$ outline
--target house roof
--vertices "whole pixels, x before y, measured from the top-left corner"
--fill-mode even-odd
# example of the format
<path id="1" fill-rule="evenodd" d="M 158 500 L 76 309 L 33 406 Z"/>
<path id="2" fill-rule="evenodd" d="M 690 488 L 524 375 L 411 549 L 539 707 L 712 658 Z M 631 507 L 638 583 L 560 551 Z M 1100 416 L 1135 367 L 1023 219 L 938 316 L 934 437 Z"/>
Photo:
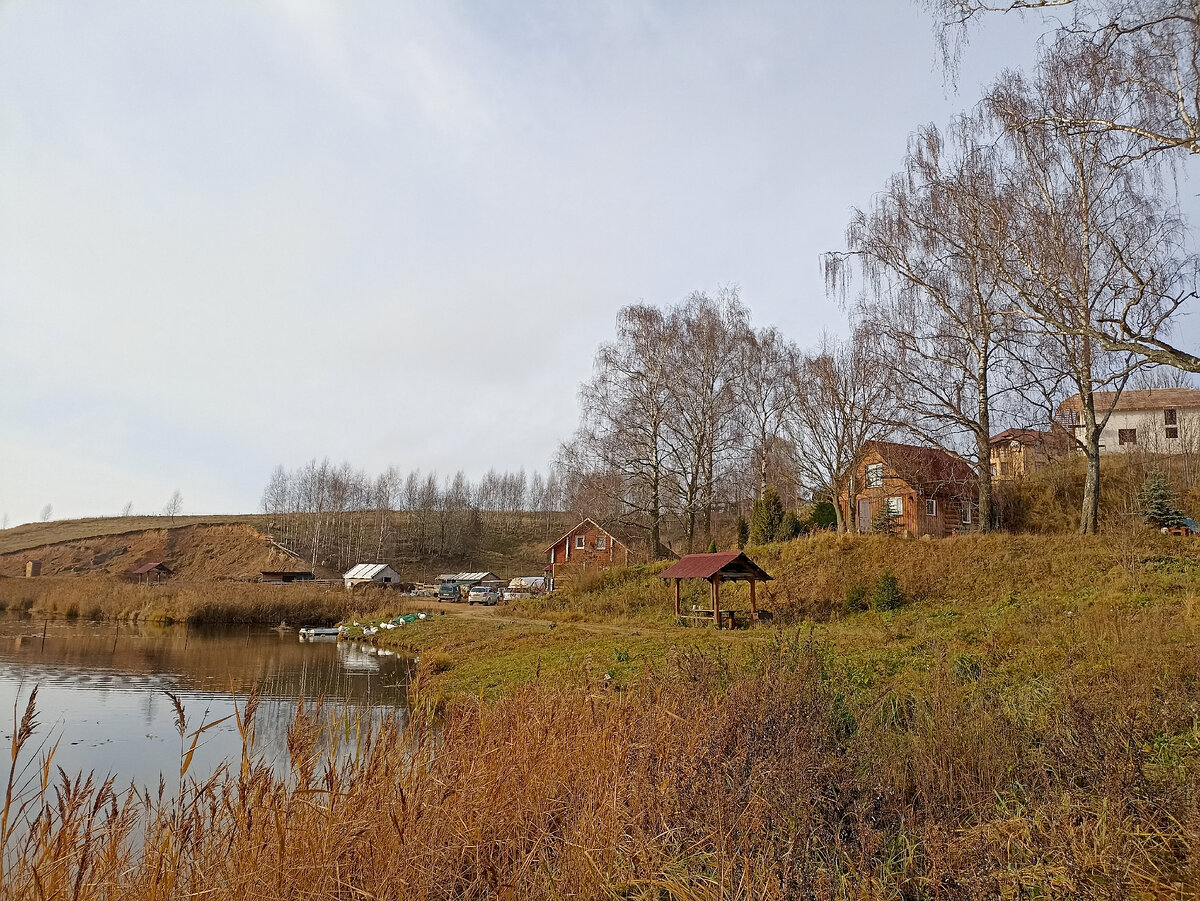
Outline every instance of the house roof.
<path id="1" fill-rule="evenodd" d="M 156 571 L 165 572 L 169 573 L 171 571 L 161 562 L 149 562 L 131 571 L 133 575 L 144 575 Z"/>
<path id="2" fill-rule="evenodd" d="M 565 539 L 579 531 L 581 527 L 589 524 L 605 534 L 609 538 L 614 542 L 628 548 L 626 543 L 590 518 L 585 518 L 572 528 L 559 537 L 556 541 L 544 548 L 543 553 L 547 553 Z"/>
<path id="3" fill-rule="evenodd" d="M 1094 392 L 1094 402 L 1098 410 L 1106 410 L 1111 406 L 1114 411 L 1146 411 L 1184 407 L 1200 407 L 1200 389 L 1188 388 L 1158 388 L 1139 390 L 1124 390 L 1113 405 L 1114 392 Z M 1066 412 L 1081 413 L 1083 408 L 1080 394 L 1070 396 L 1060 404 L 1056 412 L 1056 416 Z"/>
<path id="4" fill-rule="evenodd" d="M 1042 431 L 1034 429 L 1009 428 L 991 437 L 990 443 L 994 445 L 1016 441 L 1024 445 L 1031 445 L 1042 444 L 1049 447 L 1067 446 L 1070 442 L 1069 434 L 1059 426 L 1047 431 Z"/>
<path id="5" fill-rule="evenodd" d="M 449 574 L 443 574 L 438 577 L 438 581 L 449 582 L 472 582 L 495 581 L 499 582 L 503 581 L 500 577 L 489 571 L 482 572 L 464 572 Z"/>
<path id="6" fill-rule="evenodd" d="M 662 572 L 659 577 L 665 579 L 699 578 L 708 579 L 720 573 L 723 580 L 731 580 L 753 578 L 759 581 L 768 581 L 773 578 L 743 553 L 739 552 L 728 552 L 724 553 L 690 554 L 683 557 L 670 567 Z"/>
<path id="7" fill-rule="evenodd" d="M 346 579 L 373 579 L 379 576 L 384 570 L 389 568 L 389 565 L 384 563 L 362 563 L 353 567 L 342 576 Z"/>
<path id="8" fill-rule="evenodd" d="M 976 484 L 976 475 L 969 464 L 944 450 L 938 448 L 881 441 L 871 441 L 864 448 L 864 452 L 875 451 L 901 479 L 912 486 L 941 493 L 956 493 L 954 489 L 970 488 Z"/>

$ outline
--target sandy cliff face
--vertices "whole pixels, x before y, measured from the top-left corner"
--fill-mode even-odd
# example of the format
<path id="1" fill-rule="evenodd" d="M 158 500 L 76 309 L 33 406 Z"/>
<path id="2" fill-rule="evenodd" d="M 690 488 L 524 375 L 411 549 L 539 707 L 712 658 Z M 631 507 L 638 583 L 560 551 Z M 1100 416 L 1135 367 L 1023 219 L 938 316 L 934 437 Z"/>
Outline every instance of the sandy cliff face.
<path id="1" fill-rule="evenodd" d="M 60 542 L 0 555 L 0 576 L 23 577 L 27 560 L 42 560 L 42 576 L 121 576 L 146 563 L 163 563 L 173 571 L 173 578 L 181 581 L 234 580 L 257 579 L 261 570 L 282 569 L 308 569 L 305 563 L 290 556 L 271 543 L 266 534 L 248 525 L 198 525 L 138 531 Z"/>

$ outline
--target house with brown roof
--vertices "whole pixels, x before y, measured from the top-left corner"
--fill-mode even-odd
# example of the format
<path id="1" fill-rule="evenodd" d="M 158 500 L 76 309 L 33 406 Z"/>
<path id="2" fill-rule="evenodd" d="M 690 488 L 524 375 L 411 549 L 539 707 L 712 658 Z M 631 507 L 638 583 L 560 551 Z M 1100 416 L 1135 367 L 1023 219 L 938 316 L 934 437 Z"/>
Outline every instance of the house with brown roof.
<path id="1" fill-rule="evenodd" d="M 1111 408 L 1112 412 L 1100 438 L 1100 450 L 1103 454 L 1125 452 L 1138 449 L 1153 453 L 1177 453 L 1200 446 L 1200 390 L 1191 388 L 1157 388 L 1140 390 L 1125 390 L 1116 397 L 1114 392 L 1095 392 L 1094 400 L 1097 417 L 1101 418 Z M 1078 438 L 1083 438 L 1081 397 L 1077 394 L 1068 398 L 1059 405 L 1054 419 Z"/>
<path id="2" fill-rule="evenodd" d="M 1054 426 L 1048 431 L 1013 428 L 999 433 L 990 439 L 990 461 L 992 478 L 996 481 L 1007 481 L 1021 478 L 1025 475 L 1042 468 L 1054 460 L 1063 458 L 1070 454 L 1075 445 L 1069 433 L 1061 427 Z"/>
<path id="3" fill-rule="evenodd" d="M 942 537 L 974 529 L 978 490 L 975 473 L 965 461 L 941 449 L 882 441 L 872 441 L 865 445 L 854 473 L 854 508 L 856 528 L 860 532 L 872 532 L 872 523 L 883 510 L 891 511 L 893 531 L 909 537 Z M 848 501 L 844 495 L 838 501 L 849 519 Z"/>
<path id="4" fill-rule="evenodd" d="M 549 575 L 551 587 L 560 582 L 568 582 L 584 571 L 606 569 L 614 565 L 627 565 L 630 560 L 630 552 L 627 545 L 589 518 L 582 521 L 544 550 L 548 557 L 546 571 Z"/>

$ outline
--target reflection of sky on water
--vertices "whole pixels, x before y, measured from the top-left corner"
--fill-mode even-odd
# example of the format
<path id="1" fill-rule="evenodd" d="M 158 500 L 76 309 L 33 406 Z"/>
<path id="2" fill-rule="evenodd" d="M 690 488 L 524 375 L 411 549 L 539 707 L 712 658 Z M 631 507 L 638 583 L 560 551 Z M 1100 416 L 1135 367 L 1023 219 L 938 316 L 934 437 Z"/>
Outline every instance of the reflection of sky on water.
<path id="1" fill-rule="evenodd" d="M 301 696 L 310 704 L 322 696 L 327 720 L 338 714 L 348 718 L 351 744 L 357 717 L 372 723 L 403 705 L 408 660 L 370 647 L 348 643 L 299 641 L 296 633 L 257 627 L 190 628 L 58 622 L 48 623 L 43 648 L 41 622 L 0 618 L 0 732 L 6 749 L 11 739 L 14 703 L 21 712 L 33 686 L 39 685 L 40 739 L 50 745 L 59 740 L 54 762 L 69 773 L 94 770 L 99 774 L 116 773 L 120 784 L 156 785 L 161 772 L 170 786 L 178 777 L 180 741 L 174 725 L 175 711 L 165 691 L 176 693 L 185 705 L 189 731 L 233 713 L 235 692 L 240 709 L 251 686 L 259 685 L 262 697 L 256 719 L 256 753 L 274 764 L 286 763 L 286 736 Z M 225 761 L 240 761 L 241 739 L 233 718 L 205 733 L 188 776 L 202 778 Z"/>

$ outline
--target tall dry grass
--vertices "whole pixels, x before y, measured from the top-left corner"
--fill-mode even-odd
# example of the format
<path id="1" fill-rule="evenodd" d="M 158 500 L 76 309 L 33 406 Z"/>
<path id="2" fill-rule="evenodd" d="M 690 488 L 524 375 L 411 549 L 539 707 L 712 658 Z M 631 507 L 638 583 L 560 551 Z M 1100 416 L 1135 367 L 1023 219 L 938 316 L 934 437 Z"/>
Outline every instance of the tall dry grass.
<path id="1" fill-rule="evenodd" d="M 460 700 L 437 713 L 417 695 L 406 728 L 394 722 L 337 754 L 309 711 L 299 710 L 289 735 L 290 772 L 285 778 L 247 757 L 200 784 L 182 778 L 179 797 L 118 791 L 110 782 L 57 775 L 33 761 L 33 776 L 9 805 L 24 805 L 24 838 L 9 844 L 0 898 L 146 899 L 377 898 L 877 899 L 882 898 L 1191 898 L 1200 884 L 1200 731 L 1196 720 L 1200 689 L 1195 654 L 1157 652 L 1145 640 L 1146 666 L 1112 665 L 1084 650 L 1050 683 L 1031 689 L 940 659 L 924 688 L 897 702 L 894 690 L 857 689 L 837 676 L 827 649 L 782 634 L 743 666 L 723 656 L 683 652 L 632 691 L 615 691 L 585 668 L 572 681 L 530 685 L 494 704 Z M 21 758 L 31 730 L 20 731 L 13 758 Z M 181 761 L 195 741 L 181 725 Z M 254 727 L 249 709 L 238 718 L 244 735 Z"/>
<path id="2" fill-rule="evenodd" d="M 340 583 L 325 585 L 267 585 L 237 582 L 141 585 L 103 578 L 41 578 L 37 579 L 0 579 L 0 609 L 37 616 L 157 622 L 228 623 L 333 623 L 362 609 L 369 609 L 381 603 L 376 592 L 349 593 Z"/>

